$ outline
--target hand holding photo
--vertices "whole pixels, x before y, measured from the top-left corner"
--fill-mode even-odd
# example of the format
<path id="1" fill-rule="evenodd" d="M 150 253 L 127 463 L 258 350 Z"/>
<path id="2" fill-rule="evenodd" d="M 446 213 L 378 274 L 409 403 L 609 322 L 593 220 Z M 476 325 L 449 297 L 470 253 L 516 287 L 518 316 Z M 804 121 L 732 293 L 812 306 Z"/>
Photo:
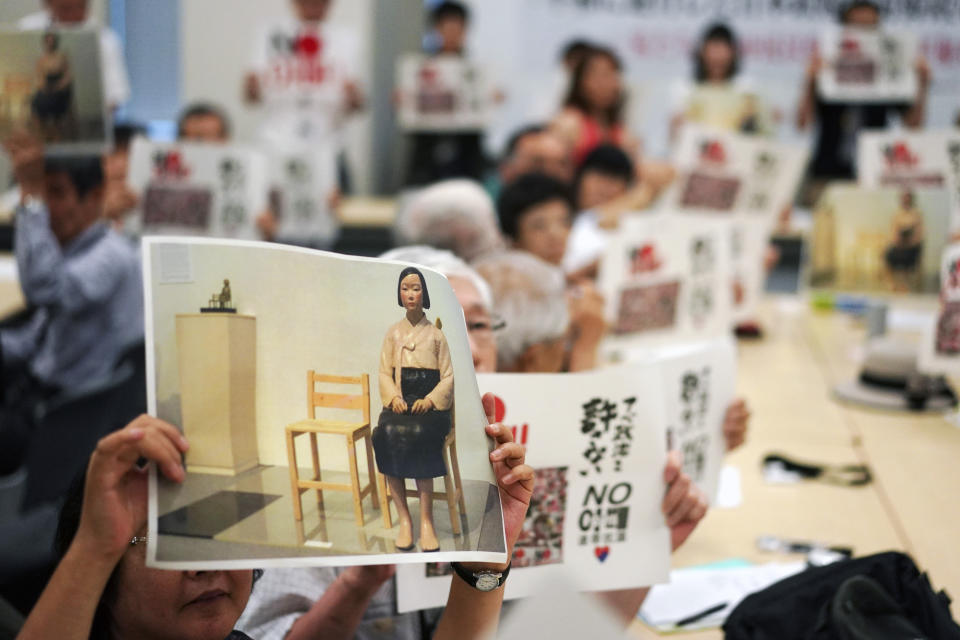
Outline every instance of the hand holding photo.
<path id="1" fill-rule="evenodd" d="M 432 271 L 389 262 L 347 257 L 285 246 L 233 241 L 152 237 L 144 240 L 150 412 L 181 429 L 191 445 L 185 458 L 186 478 L 178 487 L 157 478 L 151 485 L 151 565 L 162 568 L 336 565 L 422 562 L 424 551 L 437 560 L 503 562 L 507 550 L 499 495 L 489 457 L 490 446 L 461 310 L 447 280 Z M 162 280 L 163 263 L 173 247 L 188 254 L 192 278 Z"/>

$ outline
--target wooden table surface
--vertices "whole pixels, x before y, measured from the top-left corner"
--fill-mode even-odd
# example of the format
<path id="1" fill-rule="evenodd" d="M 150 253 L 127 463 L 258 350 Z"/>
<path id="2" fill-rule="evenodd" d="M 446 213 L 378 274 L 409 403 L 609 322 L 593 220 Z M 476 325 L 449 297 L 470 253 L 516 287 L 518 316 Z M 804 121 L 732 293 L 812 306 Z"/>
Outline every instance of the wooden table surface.
<path id="1" fill-rule="evenodd" d="M 802 560 L 802 556 L 758 552 L 754 539 L 765 534 L 853 547 L 857 556 L 894 549 L 910 553 L 921 569 L 929 573 L 935 589 L 945 588 L 953 597 L 952 614 L 960 620 L 960 429 L 945 415 L 895 414 L 844 406 L 831 399 L 832 386 L 855 376 L 865 335 L 865 327 L 849 316 L 837 313 L 815 313 L 795 300 L 771 300 L 762 311 L 765 339 L 740 344 L 738 386 L 753 412 L 747 443 L 727 458 L 727 463 L 741 470 L 743 502 L 737 509 L 712 509 L 685 545 L 673 557 L 673 567 L 682 568 L 736 557 L 755 562 Z M 875 481 L 864 488 L 851 488 L 812 483 L 783 486 L 766 485 L 761 478 L 760 460 L 771 452 L 782 452 L 793 458 L 826 463 L 866 463 L 873 469 Z M 661 637 L 637 620 L 629 629 L 638 638 Z M 691 640 L 722 638 L 720 629 L 681 634 Z M 934 300 L 897 301 L 893 304 L 931 308 Z"/>

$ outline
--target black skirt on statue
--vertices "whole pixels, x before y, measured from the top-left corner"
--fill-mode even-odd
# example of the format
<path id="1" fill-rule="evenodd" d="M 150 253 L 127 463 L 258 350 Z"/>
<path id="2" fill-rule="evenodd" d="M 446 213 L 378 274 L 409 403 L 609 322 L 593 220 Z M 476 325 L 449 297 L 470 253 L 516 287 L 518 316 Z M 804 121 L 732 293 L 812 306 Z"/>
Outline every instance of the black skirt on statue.
<path id="1" fill-rule="evenodd" d="M 399 414 L 385 407 L 380 415 L 377 426 L 371 434 L 378 470 L 385 475 L 404 478 L 432 478 L 444 476 L 447 472 L 443 454 L 443 444 L 451 428 L 450 411 L 431 410 L 419 416 L 409 413 L 415 401 L 425 398 L 440 382 L 439 370 L 404 367 L 401 371 L 401 386 L 408 413 Z"/>

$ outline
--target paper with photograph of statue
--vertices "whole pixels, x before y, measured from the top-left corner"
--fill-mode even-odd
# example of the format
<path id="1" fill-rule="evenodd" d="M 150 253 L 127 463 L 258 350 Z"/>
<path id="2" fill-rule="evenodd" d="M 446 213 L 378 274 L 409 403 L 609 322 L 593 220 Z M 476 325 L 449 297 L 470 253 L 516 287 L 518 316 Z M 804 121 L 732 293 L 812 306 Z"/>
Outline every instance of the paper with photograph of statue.
<path id="1" fill-rule="evenodd" d="M 131 234 L 175 234 L 219 237 L 250 240 L 261 238 L 256 223 L 257 217 L 265 213 L 268 206 L 269 179 L 267 158 L 258 151 L 244 146 L 186 142 L 180 143 L 159 143 L 138 136 L 131 144 L 128 186 L 139 198 L 139 208 L 126 219 L 125 229 Z"/>
<path id="2" fill-rule="evenodd" d="M 112 129 L 110 109 L 106 101 L 101 68 L 100 40 L 97 30 L 66 28 L 43 30 L 15 30 L 0 27 L 0 113 L 0 139 L 4 139 L 16 130 L 29 130 L 43 142 L 45 152 L 51 154 L 98 154 L 107 151 L 112 143 Z"/>
<path id="3" fill-rule="evenodd" d="M 888 187 L 911 188 L 937 188 L 949 190 L 951 204 L 951 231 L 960 230 L 960 133 L 953 130 L 931 130 L 921 131 L 905 130 L 892 132 L 882 131 L 865 131 L 859 134 L 857 162 L 858 182 L 861 186 L 871 188 Z"/>
<path id="4" fill-rule="evenodd" d="M 447 280 L 435 272 L 394 262 L 351 257 L 276 244 L 180 237 L 148 237 L 143 240 L 146 323 L 148 405 L 150 413 L 180 428 L 191 445 L 185 457 L 186 479 L 181 485 L 150 475 L 148 565 L 168 569 L 230 569 L 255 567 L 405 563 L 429 560 L 503 562 L 506 558 L 501 504 L 489 458 L 492 442 L 488 437 L 462 312 Z"/>
<path id="5" fill-rule="evenodd" d="M 940 259 L 949 236 L 950 210 L 949 194 L 946 189 L 919 189 L 887 187 L 871 189 L 848 183 L 834 183 L 826 190 L 814 209 L 813 240 L 811 250 L 811 276 L 813 286 L 829 288 L 844 291 L 867 291 L 895 293 L 931 293 L 939 291 Z"/>

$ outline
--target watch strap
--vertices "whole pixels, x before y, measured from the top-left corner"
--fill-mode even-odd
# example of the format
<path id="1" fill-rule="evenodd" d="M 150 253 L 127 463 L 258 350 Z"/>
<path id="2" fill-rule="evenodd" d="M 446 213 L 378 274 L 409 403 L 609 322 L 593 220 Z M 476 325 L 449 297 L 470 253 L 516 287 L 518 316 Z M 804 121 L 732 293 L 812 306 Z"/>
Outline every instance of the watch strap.
<path id="1" fill-rule="evenodd" d="M 472 587 L 481 591 L 486 592 L 492 591 L 502 586 L 508 577 L 512 564 L 512 560 L 503 571 L 486 570 L 475 572 L 468 570 L 460 562 L 451 562 L 451 566 L 459 577 Z"/>

